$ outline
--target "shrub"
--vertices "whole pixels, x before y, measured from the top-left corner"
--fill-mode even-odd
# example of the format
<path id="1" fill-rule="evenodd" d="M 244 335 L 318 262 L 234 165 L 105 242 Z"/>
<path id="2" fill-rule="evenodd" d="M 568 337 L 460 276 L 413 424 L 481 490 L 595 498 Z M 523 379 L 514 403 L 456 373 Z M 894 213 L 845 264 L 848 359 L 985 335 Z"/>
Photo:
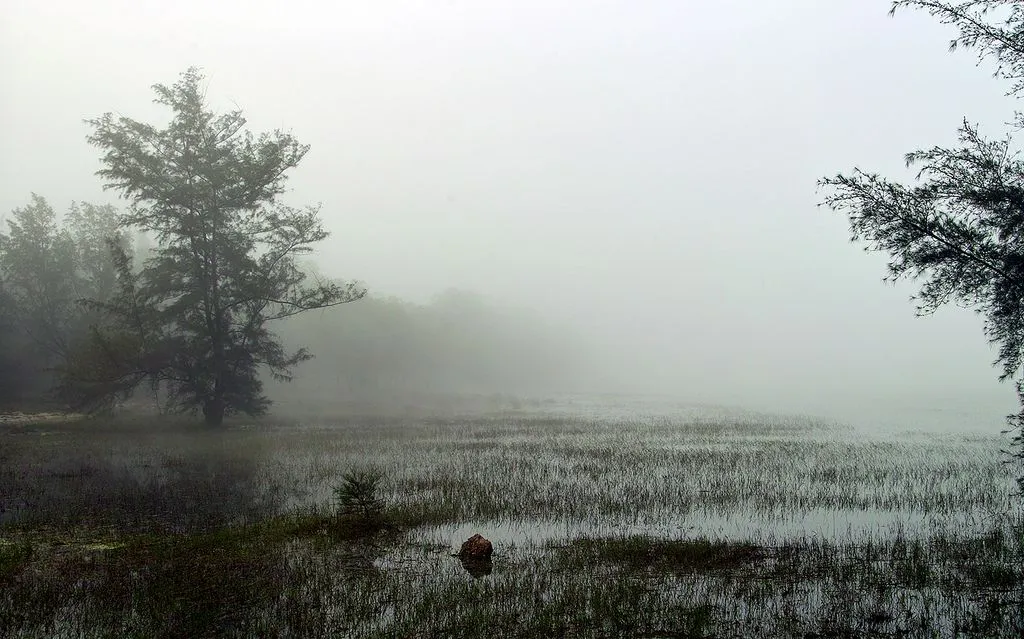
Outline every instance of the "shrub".
<path id="1" fill-rule="evenodd" d="M 356 516 L 366 520 L 378 519 L 383 515 L 384 503 L 379 494 L 380 486 L 383 479 L 383 473 L 379 470 L 374 468 L 349 470 L 342 477 L 342 483 L 333 488 L 339 515 L 345 515 Z"/>

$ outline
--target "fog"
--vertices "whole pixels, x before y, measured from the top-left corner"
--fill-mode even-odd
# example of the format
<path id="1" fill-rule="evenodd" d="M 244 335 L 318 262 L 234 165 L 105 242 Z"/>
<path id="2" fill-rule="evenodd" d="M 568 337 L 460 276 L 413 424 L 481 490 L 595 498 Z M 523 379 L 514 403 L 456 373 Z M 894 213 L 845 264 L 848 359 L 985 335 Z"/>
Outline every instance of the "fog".
<path id="1" fill-rule="evenodd" d="M 914 11 L 888 17 L 889 0 L 498 2 L 491 1 L 353 2 L 6 1 L 0 9 L 0 212 L 23 205 L 37 191 L 63 211 L 71 201 L 117 202 L 94 175 L 100 154 L 86 143 L 83 120 L 111 110 L 144 121 L 166 117 L 151 101 L 153 83 L 172 83 L 188 65 L 202 66 L 215 108 L 242 108 L 253 130 L 288 128 L 313 148 L 290 181 L 289 204 L 320 203 L 331 235 L 313 259 L 324 274 L 364 281 L 375 298 L 425 305 L 446 289 L 470 290 L 497 307 L 531 313 L 547 330 L 573 341 L 549 392 L 614 392 L 663 394 L 690 401 L 829 415 L 895 426 L 906 414 L 939 409 L 990 432 L 1015 405 L 1012 388 L 999 383 L 978 315 L 949 307 L 928 318 L 914 317 L 913 284 L 883 285 L 885 259 L 849 242 L 846 219 L 818 205 L 817 178 L 856 167 L 904 177 L 903 153 L 952 141 L 964 116 L 997 138 L 1017 105 L 970 53 L 947 53 L 953 31 Z M 498 362 L 514 349 L 492 342 L 479 353 Z M 339 325 L 356 312 L 357 303 L 328 311 Z M 352 363 L 320 353 L 315 371 Z M 521 392 L 544 393 L 524 383 Z"/>

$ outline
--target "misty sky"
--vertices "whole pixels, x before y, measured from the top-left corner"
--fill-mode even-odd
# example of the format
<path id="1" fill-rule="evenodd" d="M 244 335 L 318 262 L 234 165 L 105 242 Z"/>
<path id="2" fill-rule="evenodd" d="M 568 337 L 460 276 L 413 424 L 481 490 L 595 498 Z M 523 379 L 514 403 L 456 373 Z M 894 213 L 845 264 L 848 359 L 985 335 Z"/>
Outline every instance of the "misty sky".
<path id="1" fill-rule="evenodd" d="M 964 115 L 1001 137 L 1016 105 L 971 53 L 947 53 L 951 30 L 918 11 L 888 16 L 889 0 L 562 1 L 424 0 L 419 2 L 79 1 L 6 0 L 0 7 L 0 212 L 24 205 L 35 190 L 62 212 L 72 200 L 114 201 L 95 176 L 99 150 L 87 145 L 85 119 L 110 110 L 146 121 L 166 117 L 152 102 L 152 83 L 172 83 L 189 64 L 203 67 L 215 108 L 241 107 L 254 130 L 289 128 L 313 149 L 291 179 L 290 204 L 323 202 L 323 220 L 334 234 L 317 257 L 326 272 L 366 281 L 374 292 L 423 301 L 448 286 L 469 288 L 506 302 L 534 308 L 604 345 L 622 388 L 664 391 L 694 399 L 806 411 L 833 407 L 924 406 L 986 410 L 996 418 L 1015 409 L 1011 389 L 998 383 L 978 316 L 956 307 L 919 320 L 907 300 L 915 287 L 883 285 L 884 258 L 849 243 L 846 220 L 817 204 L 816 179 L 855 167 L 905 177 L 902 155 L 918 147 L 952 143 Z"/>

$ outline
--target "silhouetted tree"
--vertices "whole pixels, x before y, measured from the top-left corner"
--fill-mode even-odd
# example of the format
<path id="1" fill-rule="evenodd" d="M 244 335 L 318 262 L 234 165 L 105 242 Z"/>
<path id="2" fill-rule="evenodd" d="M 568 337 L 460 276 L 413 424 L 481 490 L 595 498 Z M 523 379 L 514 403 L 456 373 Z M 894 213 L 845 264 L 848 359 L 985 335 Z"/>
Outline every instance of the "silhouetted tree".
<path id="1" fill-rule="evenodd" d="M 906 163 L 918 169 L 915 185 L 905 185 L 859 169 L 820 181 L 829 192 L 823 203 L 848 215 L 853 241 L 867 242 L 866 249 L 889 254 L 888 280 L 911 279 L 923 281 L 917 300 L 919 314 L 927 314 L 952 301 L 976 310 L 985 316 L 985 334 L 999 348 L 995 364 L 1001 368 L 1000 380 L 1012 379 L 1020 372 L 1024 350 L 1024 162 L 1011 134 L 995 141 L 983 137 L 976 126 L 964 121 L 959 133 L 959 144 L 951 148 L 935 147 L 906 154 Z M 976 49 L 980 60 L 995 60 L 996 76 L 1013 82 L 1008 94 L 1019 97 L 1024 91 L 1024 4 L 1006 0 L 979 0 L 956 2 L 901 0 L 892 4 L 892 11 L 903 8 L 924 9 L 944 23 L 958 27 L 959 33 L 949 47 Z M 1016 381 L 1023 412 L 1008 418 L 1014 437 L 1010 461 L 1024 462 L 1024 384 Z M 1017 113 L 1013 128 L 1024 128 L 1024 114 Z M 1024 491 L 1024 474 L 1017 481 Z"/>
<path id="2" fill-rule="evenodd" d="M 289 379 L 293 366 L 312 357 L 304 348 L 288 353 L 266 324 L 305 311 L 358 300 L 365 294 L 362 286 L 318 280 L 309 285 L 295 258 L 329 235 L 320 224 L 318 207 L 295 209 L 279 203 L 288 171 L 296 167 L 309 148 L 281 131 L 255 136 L 244 130 L 246 122 L 239 110 L 217 115 L 206 106 L 198 70 L 191 67 L 174 86 L 155 85 L 156 102 L 171 109 L 171 121 L 164 129 L 109 113 L 88 122 L 94 129 L 88 140 L 102 150 L 104 167 L 97 173 L 132 203 L 121 224 L 153 233 L 158 245 L 136 274 L 123 250 L 118 260 L 118 294 L 108 303 L 94 306 L 109 317 L 75 365 L 68 367 L 63 390 L 81 406 L 98 406 L 148 380 L 164 383 L 170 408 L 183 411 L 202 410 L 207 423 L 217 425 L 232 411 L 260 415 L 269 407 L 258 372 L 265 365 L 276 379 Z"/>

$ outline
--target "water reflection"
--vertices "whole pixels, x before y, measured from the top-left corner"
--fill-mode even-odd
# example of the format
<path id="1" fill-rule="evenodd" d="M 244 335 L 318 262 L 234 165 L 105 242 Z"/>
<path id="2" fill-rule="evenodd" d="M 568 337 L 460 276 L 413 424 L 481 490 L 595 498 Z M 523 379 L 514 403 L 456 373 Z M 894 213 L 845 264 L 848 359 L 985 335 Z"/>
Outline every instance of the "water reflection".
<path id="1" fill-rule="evenodd" d="M 462 558 L 460 561 L 464 569 L 474 578 L 479 578 L 492 574 L 493 566 L 491 559 L 474 559 Z"/>

